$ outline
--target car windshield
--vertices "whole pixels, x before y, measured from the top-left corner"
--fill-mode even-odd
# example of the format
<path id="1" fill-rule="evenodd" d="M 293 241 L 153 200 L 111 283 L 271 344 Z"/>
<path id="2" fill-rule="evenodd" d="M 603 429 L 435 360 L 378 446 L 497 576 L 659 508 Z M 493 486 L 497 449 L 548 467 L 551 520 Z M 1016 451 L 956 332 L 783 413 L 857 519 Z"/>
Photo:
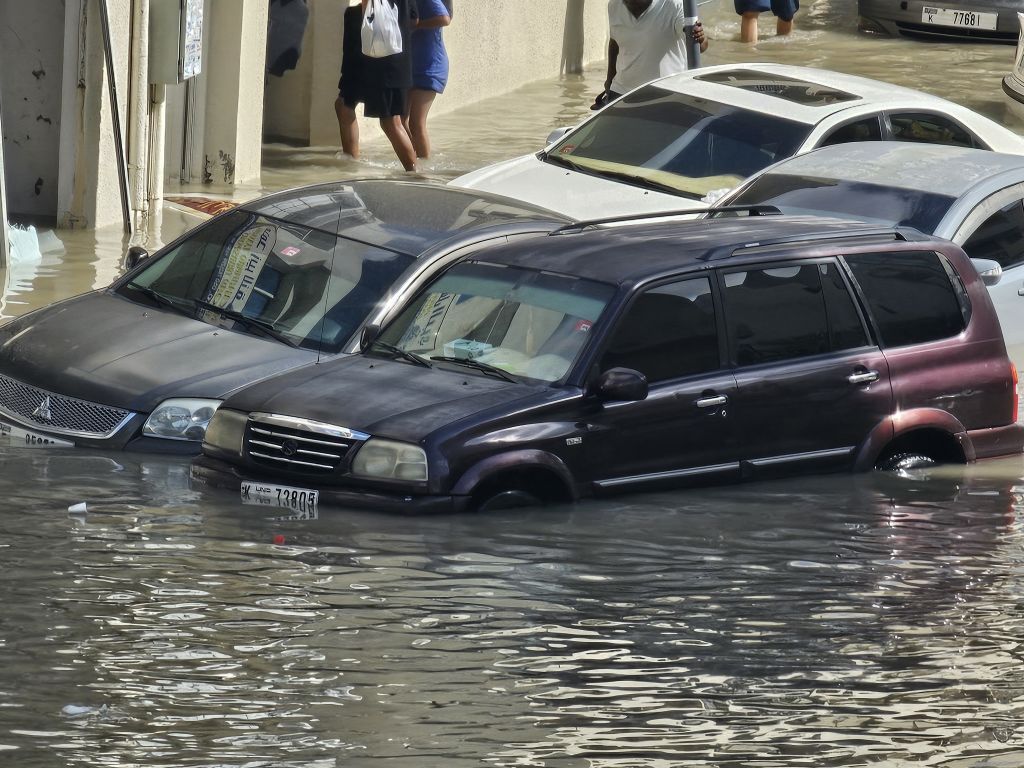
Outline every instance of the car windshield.
<path id="1" fill-rule="evenodd" d="M 566 376 L 585 344 L 590 331 L 616 290 L 612 285 L 546 272 L 480 263 L 463 263 L 456 266 L 435 282 L 380 335 L 380 345 L 371 348 L 370 354 L 388 354 L 388 346 L 442 365 L 458 365 L 482 374 L 513 375 L 552 383 Z"/>
<path id="2" fill-rule="evenodd" d="M 303 226 L 238 210 L 218 218 L 198 230 L 118 289 L 120 293 L 134 300 L 155 302 L 214 325 L 272 338 L 293 345 L 331 353 L 340 351 L 396 280 L 415 260 L 412 256 L 396 253 Z"/>
<path id="3" fill-rule="evenodd" d="M 930 192 L 847 180 L 822 178 L 811 176 L 768 173 L 758 178 L 733 199 L 726 201 L 728 206 L 741 206 L 761 204 L 773 205 L 786 213 L 802 213 L 836 215 L 859 219 L 869 219 L 896 225 L 912 227 L 926 233 L 933 233 L 954 202 L 955 198 Z"/>
<path id="4" fill-rule="evenodd" d="M 579 129 L 570 133 L 544 156 L 546 162 L 574 167 L 599 175 L 655 187 L 688 197 L 699 198 L 712 191 L 733 188 L 746 178 L 776 161 L 795 154 L 809 134 L 810 125 L 652 86 L 645 86 L 605 109 Z"/>

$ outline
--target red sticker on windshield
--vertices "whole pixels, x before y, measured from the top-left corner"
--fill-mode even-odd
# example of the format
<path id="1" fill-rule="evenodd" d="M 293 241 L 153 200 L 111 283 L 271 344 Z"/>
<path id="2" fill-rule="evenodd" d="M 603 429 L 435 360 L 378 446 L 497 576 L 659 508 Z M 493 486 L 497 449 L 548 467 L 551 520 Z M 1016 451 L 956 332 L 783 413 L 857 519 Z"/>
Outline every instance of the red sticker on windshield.
<path id="1" fill-rule="evenodd" d="M 560 153 L 565 154 L 569 154 L 573 152 L 576 146 L 572 145 L 565 145 L 560 149 Z"/>
<path id="2" fill-rule="evenodd" d="M 297 255 L 301 252 L 300 248 L 292 246 L 288 246 L 280 249 L 280 255 L 286 257 L 291 257 Z"/>
<path id="3" fill-rule="evenodd" d="M 592 325 L 591 321 L 582 320 L 578 320 L 575 326 L 575 331 L 582 332 L 587 332 L 591 329 Z"/>

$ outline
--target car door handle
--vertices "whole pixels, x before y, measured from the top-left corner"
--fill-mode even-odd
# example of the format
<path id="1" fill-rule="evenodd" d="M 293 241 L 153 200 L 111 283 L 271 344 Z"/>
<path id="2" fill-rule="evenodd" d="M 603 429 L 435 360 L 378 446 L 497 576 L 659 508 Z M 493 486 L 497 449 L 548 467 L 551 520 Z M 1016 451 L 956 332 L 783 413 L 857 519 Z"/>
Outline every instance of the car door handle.
<path id="1" fill-rule="evenodd" d="M 724 395 L 717 395 L 715 396 L 703 397 L 696 400 L 695 405 L 700 408 L 707 408 L 716 407 L 724 405 L 728 402 L 728 397 Z"/>
<path id="2" fill-rule="evenodd" d="M 879 373 L 876 371 L 862 371 L 864 372 L 855 373 L 847 377 L 848 382 L 852 384 L 862 384 L 876 382 L 879 378 Z"/>

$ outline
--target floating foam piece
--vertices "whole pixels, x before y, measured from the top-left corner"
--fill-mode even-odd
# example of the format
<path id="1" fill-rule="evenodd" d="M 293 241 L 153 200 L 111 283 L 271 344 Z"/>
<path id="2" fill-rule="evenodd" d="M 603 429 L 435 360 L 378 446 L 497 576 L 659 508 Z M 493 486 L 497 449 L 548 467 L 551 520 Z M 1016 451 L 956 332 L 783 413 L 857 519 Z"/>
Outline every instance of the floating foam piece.
<path id="1" fill-rule="evenodd" d="M 84 514 L 88 512 L 87 502 L 80 502 L 70 505 L 68 508 L 68 514 Z"/>

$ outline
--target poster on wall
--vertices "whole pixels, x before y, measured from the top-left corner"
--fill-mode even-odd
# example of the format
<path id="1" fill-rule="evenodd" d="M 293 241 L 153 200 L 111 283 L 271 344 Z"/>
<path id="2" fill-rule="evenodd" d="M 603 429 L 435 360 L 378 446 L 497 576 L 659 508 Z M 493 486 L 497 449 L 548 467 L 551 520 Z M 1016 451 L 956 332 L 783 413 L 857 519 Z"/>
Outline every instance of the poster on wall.
<path id="1" fill-rule="evenodd" d="M 204 0 L 186 0 L 182 34 L 181 57 L 181 80 L 192 78 L 201 73 L 202 69 L 203 13 Z"/>

